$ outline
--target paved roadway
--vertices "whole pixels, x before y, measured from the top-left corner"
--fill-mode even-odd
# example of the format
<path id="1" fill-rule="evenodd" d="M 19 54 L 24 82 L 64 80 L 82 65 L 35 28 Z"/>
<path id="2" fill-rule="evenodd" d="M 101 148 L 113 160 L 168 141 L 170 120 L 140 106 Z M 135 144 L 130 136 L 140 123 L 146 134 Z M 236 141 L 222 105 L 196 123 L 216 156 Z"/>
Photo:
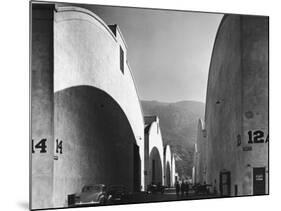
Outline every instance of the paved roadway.
<path id="1" fill-rule="evenodd" d="M 139 193 L 134 193 L 131 198 L 130 203 L 150 202 L 168 201 L 183 200 L 202 199 L 209 198 L 213 198 L 218 196 L 215 195 L 208 194 L 210 195 L 203 194 L 197 195 L 192 191 L 189 191 L 189 193 L 186 197 L 186 195 L 182 196 L 180 193 L 178 197 L 174 188 L 173 190 L 172 188 L 170 189 L 166 189 L 164 193 L 165 194 L 158 193 L 148 194 L 143 192 Z"/>
<path id="2" fill-rule="evenodd" d="M 140 192 L 134 193 L 129 196 L 129 201 L 128 201 L 121 203 L 117 203 L 120 204 L 125 204 L 138 203 L 155 202 L 168 201 L 187 200 L 201 199 L 214 198 L 218 196 L 214 195 L 208 194 L 210 195 L 203 194 L 197 195 L 193 192 L 195 191 L 190 190 L 188 195 L 183 195 L 183 197 L 180 193 L 178 197 L 175 190 L 175 188 L 169 188 L 171 189 L 166 189 L 164 193 L 151 193 L 149 194 L 145 192 Z M 101 205 L 95 204 L 97 205 L 91 204 L 87 204 L 89 205 L 80 205 L 80 207 L 100 206 Z"/>

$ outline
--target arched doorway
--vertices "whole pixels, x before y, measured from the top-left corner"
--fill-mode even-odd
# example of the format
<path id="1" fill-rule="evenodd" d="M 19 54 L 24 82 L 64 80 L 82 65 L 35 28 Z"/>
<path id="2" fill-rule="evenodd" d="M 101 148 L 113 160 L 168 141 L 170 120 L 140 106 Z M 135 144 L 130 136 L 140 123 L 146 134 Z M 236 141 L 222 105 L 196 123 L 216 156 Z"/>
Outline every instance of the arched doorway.
<path id="1" fill-rule="evenodd" d="M 166 167 L 166 171 L 165 175 L 167 175 L 165 177 L 166 181 L 166 185 L 169 187 L 171 187 L 171 171 L 170 164 L 171 163 L 167 162 Z"/>
<path id="2" fill-rule="evenodd" d="M 75 86 L 59 91 L 55 93 L 55 113 L 54 117 L 55 131 L 55 137 L 62 141 L 63 150 L 62 154 L 58 154 L 58 159 L 54 164 L 54 189 L 56 194 L 55 205 L 60 205 L 68 194 L 79 192 L 83 185 L 92 184 L 119 185 L 123 185 L 130 191 L 135 191 L 139 189 L 141 183 L 140 178 L 140 156 L 139 151 L 133 131 L 125 113 L 116 101 L 108 94 L 102 90 L 91 86 Z"/>
<path id="3" fill-rule="evenodd" d="M 162 166 L 159 150 L 155 147 L 151 150 L 149 158 L 150 174 L 150 184 L 159 184 L 159 182 L 162 186 Z"/>

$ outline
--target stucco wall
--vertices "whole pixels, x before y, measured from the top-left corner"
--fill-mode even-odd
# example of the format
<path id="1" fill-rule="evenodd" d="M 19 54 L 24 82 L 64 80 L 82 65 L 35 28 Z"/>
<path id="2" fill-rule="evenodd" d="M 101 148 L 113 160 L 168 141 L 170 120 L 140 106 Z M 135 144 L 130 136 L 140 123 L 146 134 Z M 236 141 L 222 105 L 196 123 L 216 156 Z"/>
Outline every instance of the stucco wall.
<path id="1" fill-rule="evenodd" d="M 138 144 L 141 161 L 141 172 L 143 172 L 144 143 L 144 128 L 142 112 L 132 77 L 126 61 L 127 49 L 118 32 L 114 35 L 101 19 L 87 10 L 74 7 L 57 7 L 54 16 L 54 81 L 55 103 L 55 137 L 63 141 L 65 154 L 60 155 L 55 167 L 54 193 L 58 196 L 55 201 L 55 206 L 64 205 L 66 195 L 80 190 L 83 183 L 125 184 L 132 192 L 133 184 L 133 143 Z M 124 52 L 124 74 L 120 69 L 120 45 Z M 79 86 L 88 86 L 92 88 L 80 89 Z M 104 91 L 98 94 L 96 89 Z M 141 185 L 143 186 L 143 178 L 142 174 Z M 61 188 L 61 183 L 65 189 Z M 70 173 L 67 169 L 71 169 Z"/>
<path id="2" fill-rule="evenodd" d="M 269 98 L 268 82 L 269 78 L 268 73 L 268 39 L 269 41 L 268 33 L 269 21 L 267 17 L 242 16 L 241 19 L 242 24 L 241 29 L 242 49 L 242 72 L 243 88 L 242 93 L 243 111 L 242 115 L 243 119 L 243 141 L 240 147 L 252 147 L 252 150 L 243 153 L 243 159 L 244 167 L 243 169 L 244 175 L 242 187 L 245 194 L 253 194 L 252 185 L 252 181 L 253 175 L 252 168 L 257 167 L 266 167 L 266 193 L 268 193 L 268 141 L 266 144 L 266 138 L 269 134 L 268 127 L 268 120 L 269 116 L 268 109 Z M 254 132 L 260 131 L 265 135 L 260 139 L 264 139 L 264 143 L 257 143 L 249 144 L 249 132 L 256 133 Z"/>
<path id="3" fill-rule="evenodd" d="M 54 171 L 54 207 L 67 206 L 67 195 L 70 194 L 80 192 L 83 185 L 91 184 L 124 185 L 129 191 L 133 191 L 134 163 L 134 151 L 135 137 L 125 114 L 115 100 L 102 91 L 96 88 L 88 86 L 80 86 L 78 87 L 72 87 L 55 93 L 55 133 L 59 140 L 63 141 L 63 147 L 62 154 L 58 153 L 58 160 L 55 160 Z"/>
<path id="4" fill-rule="evenodd" d="M 237 137 L 241 132 L 241 71 L 240 26 L 240 15 L 234 15 L 232 16 L 228 16 L 223 19 L 218 32 L 214 46 L 210 67 L 209 74 L 207 92 L 205 120 L 208 143 L 208 156 L 207 179 L 207 183 L 213 184 L 219 192 L 219 174 L 223 171 L 231 171 L 231 186 L 237 183 L 235 174 L 237 171 L 237 163 L 240 163 L 239 160 L 237 144 Z M 230 191 L 234 191 L 232 187 Z"/>
<path id="5" fill-rule="evenodd" d="M 31 75 L 32 79 L 31 104 L 32 122 L 31 135 L 35 145 L 42 139 L 46 140 L 46 153 L 37 153 L 40 149 L 35 147 L 35 151 L 32 155 L 32 208 L 42 208 L 61 207 L 67 205 L 67 195 L 80 191 L 83 185 L 91 183 L 122 184 L 132 191 L 135 185 L 144 186 L 143 170 L 144 166 L 144 124 L 142 112 L 133 79 L 127 61 L 127 47 L 119 29 L 113 34 L 101 19 L 87 10 L 71 7 L 56 7 L 52 4 L 46 8 L 32 9 L 32 68 Z M 120 71 L 120 45 L 124 52 L 124 71 Z M 139 148 L 139 152 L 136 152 L 135 148 Z"/>
<path id="6" fill-rule="evenodd" d="M 55 51 L 54 92 L 73 86 L 87 85 L 96 87 L 104 91 L 114 98 L 125 112 L 131 125 L 139 145 L 143 144 L 143 116 L 132 76 L 126 61 L 127 50 L 118 33 L 116 38 L 106 24 L 94 14 L 87 10 L 75 7 L 57 7 L 57 11 L 54 15 L 54 41 Z M 125 54 L 124 74 L 120 71 L 120 44 Z"/>
<path id="7" fill-rule="evenodd" d="M 231 195 L 234 195 L 235 185 L 237 185 L 238 190 L 237 195 L 247 195 L 252 194 L 252 167 L 267 167 L 268 163 L 267 157 L 268 151 L 266 143 L 254 144 L 251 145 L 251 150 L 245 148 L 248 138 L 248 131 L 263 130 L 266 134 L 268 130 L 268 85 L 268 37 L 267 33 L 268 25 L 268 19 L 265 17 L 226 15 L 223 19 L 219 28 L 215 42 L 210 66 L 207 91 L 205 118 L 208 149 L 207 183 L 215 184 L 216 179 L 216 189 L 219 190 L 219 173 L 225 171 L 231 171 Z"/>
<path id="8" fill-rule="evenodd" d="M 30 207 L 34 209 L 39 208 L 47 208 L 52 206 L 52 191 L 53 187 L 52 183 L 53 167 L 53 141 L 54 135 L 53 126 L 53 114 L 54 110 L 53 103 L 53 25 L 53 9 L 51 5 L 45 6 L 32 6 L 32 48 L 31 75 L 31 138 L 33 141 L 32 151 L 34 150 L 31 156 L 31 202 Z M 41 142 L 46 144 L 46 150 L 42 149 L 42 153 L 40 148 L 36 148 L 34 147 Z"/>
<path id="9" fill-rule="evenodd" d="M 206 152 L 207 154 L 207 143 L 205 135 L 205 131 L 204 124 L 200 118 L 198 122 L 197 135 L 196 145 L 197 147 L 197 152 L 195 152 L 195 160 L 194 160 L 196 184 L 197 183 L 204 184 L 202 183 L 206 182 L 206 176 L 207 162 L 206 158 L 207 158 Z"/>

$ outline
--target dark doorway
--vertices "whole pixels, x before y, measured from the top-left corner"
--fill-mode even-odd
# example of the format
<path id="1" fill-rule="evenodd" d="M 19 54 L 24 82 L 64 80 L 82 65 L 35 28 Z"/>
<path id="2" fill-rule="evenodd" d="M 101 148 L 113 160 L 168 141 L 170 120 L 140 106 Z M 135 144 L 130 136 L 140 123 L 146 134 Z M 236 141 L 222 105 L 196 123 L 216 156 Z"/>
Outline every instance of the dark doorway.
<path id="1" fill-rule="evenodd" d="M 253 168 L 253 195 L 264 195 L 265 193 L 265 168 L 263 167 L 259 168 Z"/>
<path id="2" fill-rule="evenodd" d="M 220 192 L 221 196 L 226 197 L 231 195 L 231 175 L 230 171 L 226 171 L 224 172 L 220 172 Z"/>
<path id="3" fill-rule="evenodd" d="M 141 187 L 141 162 L 139 152 L 139 148 L 135 143 L 134 145 L 134 165 L 133 170 L 134 168 L 133 176 L 133 180 L 134 184 L 133 188 L 134 192 L 136 192 L 140 191 Z"/>
<path id="4" fill-rule="evenodd" d="M 238 196 L 238 185 L 235 185 L 235 196 Z"/>
<path id="5" fill-rule="evenodd" d="M 155 160 L 152 160 L 152 183 L 155 183 Z"/>
<path id="6" fill-rule="evenodd" d="M 154 146 L 150 153 L 149 160 L 149 182 L 147 183 L 152 184 L 150 183 L 157 184 L 162 184 L 163 180 L 162 173 L 162 166 L 160 154 L 157 148 L 155 147 Z"/>
<path id="7" fill-rule="evenodd" d="M 167 162 L 166 173 L 166 183 L 167 187 L 170 187 L 171 185 L 170 170 L 171 172 L 170 168 L 170 164 L 168 163 Z"/>

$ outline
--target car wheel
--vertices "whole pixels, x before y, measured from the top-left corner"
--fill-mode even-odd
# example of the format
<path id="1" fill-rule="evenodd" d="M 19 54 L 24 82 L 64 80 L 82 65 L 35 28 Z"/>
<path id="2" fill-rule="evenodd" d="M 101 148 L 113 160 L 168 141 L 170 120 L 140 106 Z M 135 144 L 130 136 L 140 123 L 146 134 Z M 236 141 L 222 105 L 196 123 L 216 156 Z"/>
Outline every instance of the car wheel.
<path id="1" fill-rule="evenodd" d="M 100 196 L 99 198 L 99 202 L 101 205 L 105 205 L 106 204 L 106 200 L 104 196 Z"/>

